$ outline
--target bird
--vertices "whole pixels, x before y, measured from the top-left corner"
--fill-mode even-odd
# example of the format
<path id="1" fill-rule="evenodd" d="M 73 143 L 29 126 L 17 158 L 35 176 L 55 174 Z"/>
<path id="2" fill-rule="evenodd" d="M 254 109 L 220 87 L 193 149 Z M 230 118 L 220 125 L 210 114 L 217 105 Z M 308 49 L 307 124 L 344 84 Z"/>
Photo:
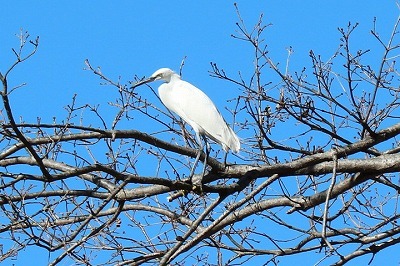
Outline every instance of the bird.
<path id="1" fill-rule="evenodd" d="M 168 68 L 160 68 L 152 74 L 149 78 L 141 80 L 132 86 L 132 89 L 144 84 L 158 80 L 163 82 L 158 88 L 158 94 L 163 104 L 171 111 L 177 115 L 193 128 L 196 135 L 196 139 L 198 143 L 198 152 L 189 176 L 191 181 L 194 174 L 195 168 L 200 158 L 201 153 L 204 149 L 204 143 L 206 148 L 206 155 L 203 166 L 202 178 L 205 173 L 207 159 L 210 151 L 210 147 L 206 137 L 221 145 L 222 149 L 226 152 L 232 151 L 238 153 L 240 149 L 240 139 L 224 119 L 213 102 L 204 92 L 188 82 L 181 79 L 180 75 Z"/>

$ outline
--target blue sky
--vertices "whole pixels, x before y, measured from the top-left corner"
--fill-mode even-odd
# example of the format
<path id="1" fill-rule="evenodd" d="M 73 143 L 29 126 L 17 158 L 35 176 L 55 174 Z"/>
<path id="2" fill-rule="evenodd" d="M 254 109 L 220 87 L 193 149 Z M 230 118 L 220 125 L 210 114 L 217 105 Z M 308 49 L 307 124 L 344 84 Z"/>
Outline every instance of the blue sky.
<path id="1" fill-rule="evenodd" d="M 28 86 L 14 93 L 15 100 L 24 108 L 18 109 L 18 114 L 28 119 L 37 114 L 45 121 L 51 121 L 53 114 L 48 112 L 53 109 L 57 114 L 69 102 L 73 94 L 77 93 L 79 102 L 101 103 L 113 96 L 112 89 L 98 86 L 98 79 L 88 71 L 83 71 L 85 58 L 88 58 L 94 66 L 100 66 L 105 74 L 115 79 L 121 76 L 123 81 L 132 80 L 134 75 L 142 76 L 149 75 L 162 66 L 178 70 L 182 59 L 186 56 L 186 62 L 183 77 L 202 89 L 214 100 L 229 96 L 220 85 L 227 85 L 209 77 L 210 61 L 215 62 L 228 71 L 234 74 L 240 71 L 252 70 L 251 46 L 230 37 L 237 30 L 235 24 L 237 17 L 232 1 L 199 1 L 194 3 L 182 1 L 123 1 L 117 4 L 105 1 L 92 2 L 39 2 L 19 1 L 8 4 L 1 12 L 0 21 L 2 26 L 0 58 L 0 70 L 4 71 L 14 58 L 10 48 L 18 45 L 18 40 L 14 36 L 21 29 L 28 30 L 32 36 L 40 36 L 39 51 L 33 59 L 18 68 L 10 78 L 10 82 L 16 84 L 26 82 Z M 318 53 L 330 55 L 337 47 L 339 35 L 336 27 L 344 27 L 350 21 L 361 23 L 358 33 L 366 38 L 372 26 L 373 17 L 378 17 L 378 25 L 386 25 L 390 28 L 398 12 L 396 4 L 392 1 L 372 1 L 368 3 L 357 1 L 350 3 L 346 1 L 325 1 L 323 5 L 318 1 L 237 1 L 242 15 L 249 28 L 256 22 L 260 14 L 264 13 L 264 22 L 274 24 L 266 32 L 266 42 L 270 45 L 271 54 L 277 62 L 283 62 L 286 58 L 286 48 L 292 46 L 295 52 L 292 59 L 292 67 L 300 67 L 309 62 L 308 53 L 311 48 Z M 40 100 L 50 94 L 59 96 L 44 104 Z M 27 97 L 18 97 L 28 92 L 35 92 Z M 36 114 L 31 112 L 32 107 L 36 109 Z"/>
<path id="2" fill-rule="evenodd" d="M 28 30 L 32 37 L 40 36 L 39 50 L 32 59 L 18 67 L 9 77 L 10 85 L 28 84 L 13 93 L 10 100 L 16 117 L 22 117 L 27 122 L 35 122 L 37 117 L 41 117 L 43 122 L 52 122 L 53 117 L 63 118 L 66 114 L 63 107 L 70 103 L 73 95 L 77 94 L 78 103 L 99 104 L 102 112 L 107 113 L 107 102 L 116 98 L 118 94 L 113 87 L 99 85 L 99 79 L 89 71 L 84 70 L 84 59 L 89 59 L 93 66 L 99 66 L 108 77 L 116 79 L 120 76 L 123 82 L 132 80 L 135 75 L 148 76 L 158 68 L 167 67 L 178 70 L 182 59 L 186 57 L 183 77 L 206 92 L 224 114 L 223 107 L 230 104 L 225 101 L 235 96 L 235 87 L 209 77 L 210 62 L 215 62 L 232 74 L 239 72 L 250 73 L 253 69 L 250 45 L 230 37 L 236 30 L 237 15 L 232 1 L 209 1 L 202 1 L 31 1 L 10 1 L 0 10 L 0 71 L 5 71 L 14 60 L 11 48 L 18 46 L 18 40 L 15 36 L 21 29 Z M 300 69 L 309 63 L 308 53 L 311 49 L 327 58 L 335 51 L 339 42 L 338 27 L 345 27 L 349 21 L 361 23 L 355 35 L 361 38 L 354 41 L 354 46 L 363 49 L 375 44 L 369 32 L 376 16 L 378 29 L 383 36 L 388 35 L 399 12 L 395 1 L 244 1 L 237 1 L 242 16 L 249 29 L 256 23 L 260 14 L 264 13 L 264 22 L 273 24 L 266 32 L 265 39 L 269 46 L 271 56 L 275 61 L 284 63 L 287 55 L 286 48 L 293 47 L 295 53 L 292 57 L 291 67 Z M 398 264 L 400 255 L 386 252 Z M 132 128 L 140 130 L 141 121 L 133 121 Z M 377 265 L 383 255 L 379 254 L 372 265 Z M 310 253 L 308 258 L 311 263 L 315 261 Z"/>

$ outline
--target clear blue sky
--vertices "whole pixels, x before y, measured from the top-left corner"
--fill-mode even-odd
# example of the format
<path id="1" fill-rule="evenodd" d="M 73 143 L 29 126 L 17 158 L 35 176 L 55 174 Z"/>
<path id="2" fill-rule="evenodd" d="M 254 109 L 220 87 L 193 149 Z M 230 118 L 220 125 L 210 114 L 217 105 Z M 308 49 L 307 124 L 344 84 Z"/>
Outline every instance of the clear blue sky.
<path id="1" fill-rule="evenodd" d="M 215 62 L 231 73 L 252 71 L 252 47 L 230 37 L 236 30 L 237 15 L 232 1 L 208 1 L 9 1 L 0 9 L 0 71 L 5 71 L 14 60 L 11 48 L 18 46 L 18 40 L 15 36 L 21 29 L 28 30 L 31 36 L 40 36 L 39 51 L 33 58 L 16 69 L 9 78 L 10 84 L 15 85 L 26 82 L 26 86 L 13 93 L 11 100 L 16 117 L 23 117 L 26 122 L 35 122 L 38 116 L 45 122 L 52 122 L 52 117 L 56 116 L 61 120 L 66 114 L 63 107 L 70 102 L 73 95 L 78 94 L 78 103 L 100 104 L 100 110 L 105 112 L 109 100 L 118 97 L 115 88 L 99 85 L 99 79 L 90 72 L 83 70 L 86 57 L 95 66 L 100 66 L 106 75 L 115 79 L 121 76 L 122 81 L 132 80 L 134 75 L 147 76 L 162 66 L 178 70 L 182 59 L 187 56 L 183 74 L 184 78 L 205 91 L 221 110 L 227 105 L 226 100 L 234 97 L 235 88 L 209 76 L 210 62 Z M 399 12 L 395 1 L 244 1 L 237 1 L 242 16 L 250 29 L 257 21 L 260 14 L 264 13 L 264 22 L 273 24 L 267 31 L 265 37 L 274 61 L 284 63 L 286 59 L 286 48 L 292 46 L 295 52 L 292 58 L 292 67 L 300 69 L 309 62 L 308 53 L 311 49 L 326 58 L 333 53 L 339 42 L 338 27 L 345 27 L 349 21 L 361 23 L 356 34 L 361 38 L 353 44 L 366 49 L 373 40 L 369 33 L 375 16 L 382 35 L 388 35 Z M 372 265 L 378 265 L 390 257 L 394 265 L 398 265 L 400 260 L 398 249 L 392 247 L 391 252 L 379 253 Z M 317 262 L 310 252 L 304 260 L 310 264 Z M 140 123 L 133 123 L 131 128 L 140 129 Z M 362 263 L 369 262 L 367 257 Z"/>
<path id="2" fill-rule="evenodd" d="M 88 71 L 83 71 L 84 61 L 87 57 L 94 66 L 101 66 L 104 73 L 113 78 L 121 76 L 123 80 L 132 80 L 134 75 L 149 75 L 162 66 L 178 70 L 182 57 L 187 56 L 183 77 L 201 88 L 215 101 L 230 98 L 220 85 L 226 85 L 208 76 L 209 62 L 215 62 L 232 73 L 239 71 L 245 72 L 252 69 L 251 47 L 242 42 L 233 39 L 229 36 L 236 31 L 235 23 L 238 19 L 232 1 L 122 1 L 117 2 L 105 1 L 87 2 L 63 1 L 51 2 L 13 1 L 2 7 L 0 19 L 1 30 L 0 43 L 0 70 L 4 71 L 14 58 L 10 48 L 18 45 L 18 40 L 14 36 L 21 28 L 29 31 L 32 36 L 40 36 L 40 48 L 34 58 L 17 69 L 10 78 L 10 82 L 16 84 L 25 82 L 29 85 L 15 93 L 13 100 L 21 104 L 16 114 L 28 119 L 39 116 L 45 121 L 51 121 L 53 115 L 61 111 L 63 106 L 68 103 L 74 93 L 78 93 L 78 101 L 105 104 L 113 95 L 112 89 L 98 86 L 98 79 Z M 349 21 L 360 22 L 358 33 L 366 38 L 372 25 L 373 17 L 377 17 L 379 26 L 387 25 L 389 30 L 398 12 L 395 1 L 324 1 L 324 5 L 319 1 L 238 1 L 238 5 L 249 28 L 257 21 L 260 13 L 264 13 L 264 22 L 274 24 L 267 30 L 266 41 L 270 47 L 272 57 L 278 62 L 286 60 L 286 48 L 292 46 L 295 51 L 292 61 L 293 67 L 304 65 L 308 61 L 308 51 L 313 48 L 317 53 L 330 55 L 337 46 L 339 35 L 336 28 L 345 26 Z M 43 104 L 43 97 L 54 95 L 51 100 Z M 223 101 L 217 105 L 225 105 Z"/>

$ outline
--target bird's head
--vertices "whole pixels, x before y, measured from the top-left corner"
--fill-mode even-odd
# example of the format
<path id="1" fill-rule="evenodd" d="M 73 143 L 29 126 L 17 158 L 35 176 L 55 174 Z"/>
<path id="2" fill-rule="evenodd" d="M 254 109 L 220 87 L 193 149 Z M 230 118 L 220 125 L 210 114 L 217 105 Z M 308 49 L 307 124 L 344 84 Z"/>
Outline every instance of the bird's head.
<path id="1" fill-rule="evenodd" d="M 153 73 L 150 77 L 151 78 L 154 80 L 163 80 L 167 82 L 169 82 L 172 76 L 177 74 L 175 72 L 168 68 L 161 68 L 159 69 Z"/>
<path id="2" fill-rule="evenodd" d="M 170 81 L 173 76 L 175 76 L 179 77 L 179 75 L 177 74 L 172 70 L 168 68 L 161 68 L 156 71 L 148 78 L 141 81 L 140 81 L 132 86 L 132 88 L 142 85 L 146 83 L 158 80 L 162 80 L 166 82 L 170 82 Z"/>

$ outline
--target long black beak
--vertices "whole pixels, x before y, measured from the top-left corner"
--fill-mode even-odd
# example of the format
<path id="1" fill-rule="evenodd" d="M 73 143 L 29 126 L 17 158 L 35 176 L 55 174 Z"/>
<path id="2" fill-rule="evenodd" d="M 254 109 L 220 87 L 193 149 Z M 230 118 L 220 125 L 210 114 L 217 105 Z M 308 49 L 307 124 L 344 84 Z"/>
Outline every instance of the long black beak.
<path id="1" fill-rule="evenodd" d="M 133 89 L 144 84 L 151 82 L 155 80 L 155 77 L 150 77 L 146 79 L 144 79 L 142 80 L 137 82 L 137 83 L 132 85 L 131 88 L 132 89 Z"/>

